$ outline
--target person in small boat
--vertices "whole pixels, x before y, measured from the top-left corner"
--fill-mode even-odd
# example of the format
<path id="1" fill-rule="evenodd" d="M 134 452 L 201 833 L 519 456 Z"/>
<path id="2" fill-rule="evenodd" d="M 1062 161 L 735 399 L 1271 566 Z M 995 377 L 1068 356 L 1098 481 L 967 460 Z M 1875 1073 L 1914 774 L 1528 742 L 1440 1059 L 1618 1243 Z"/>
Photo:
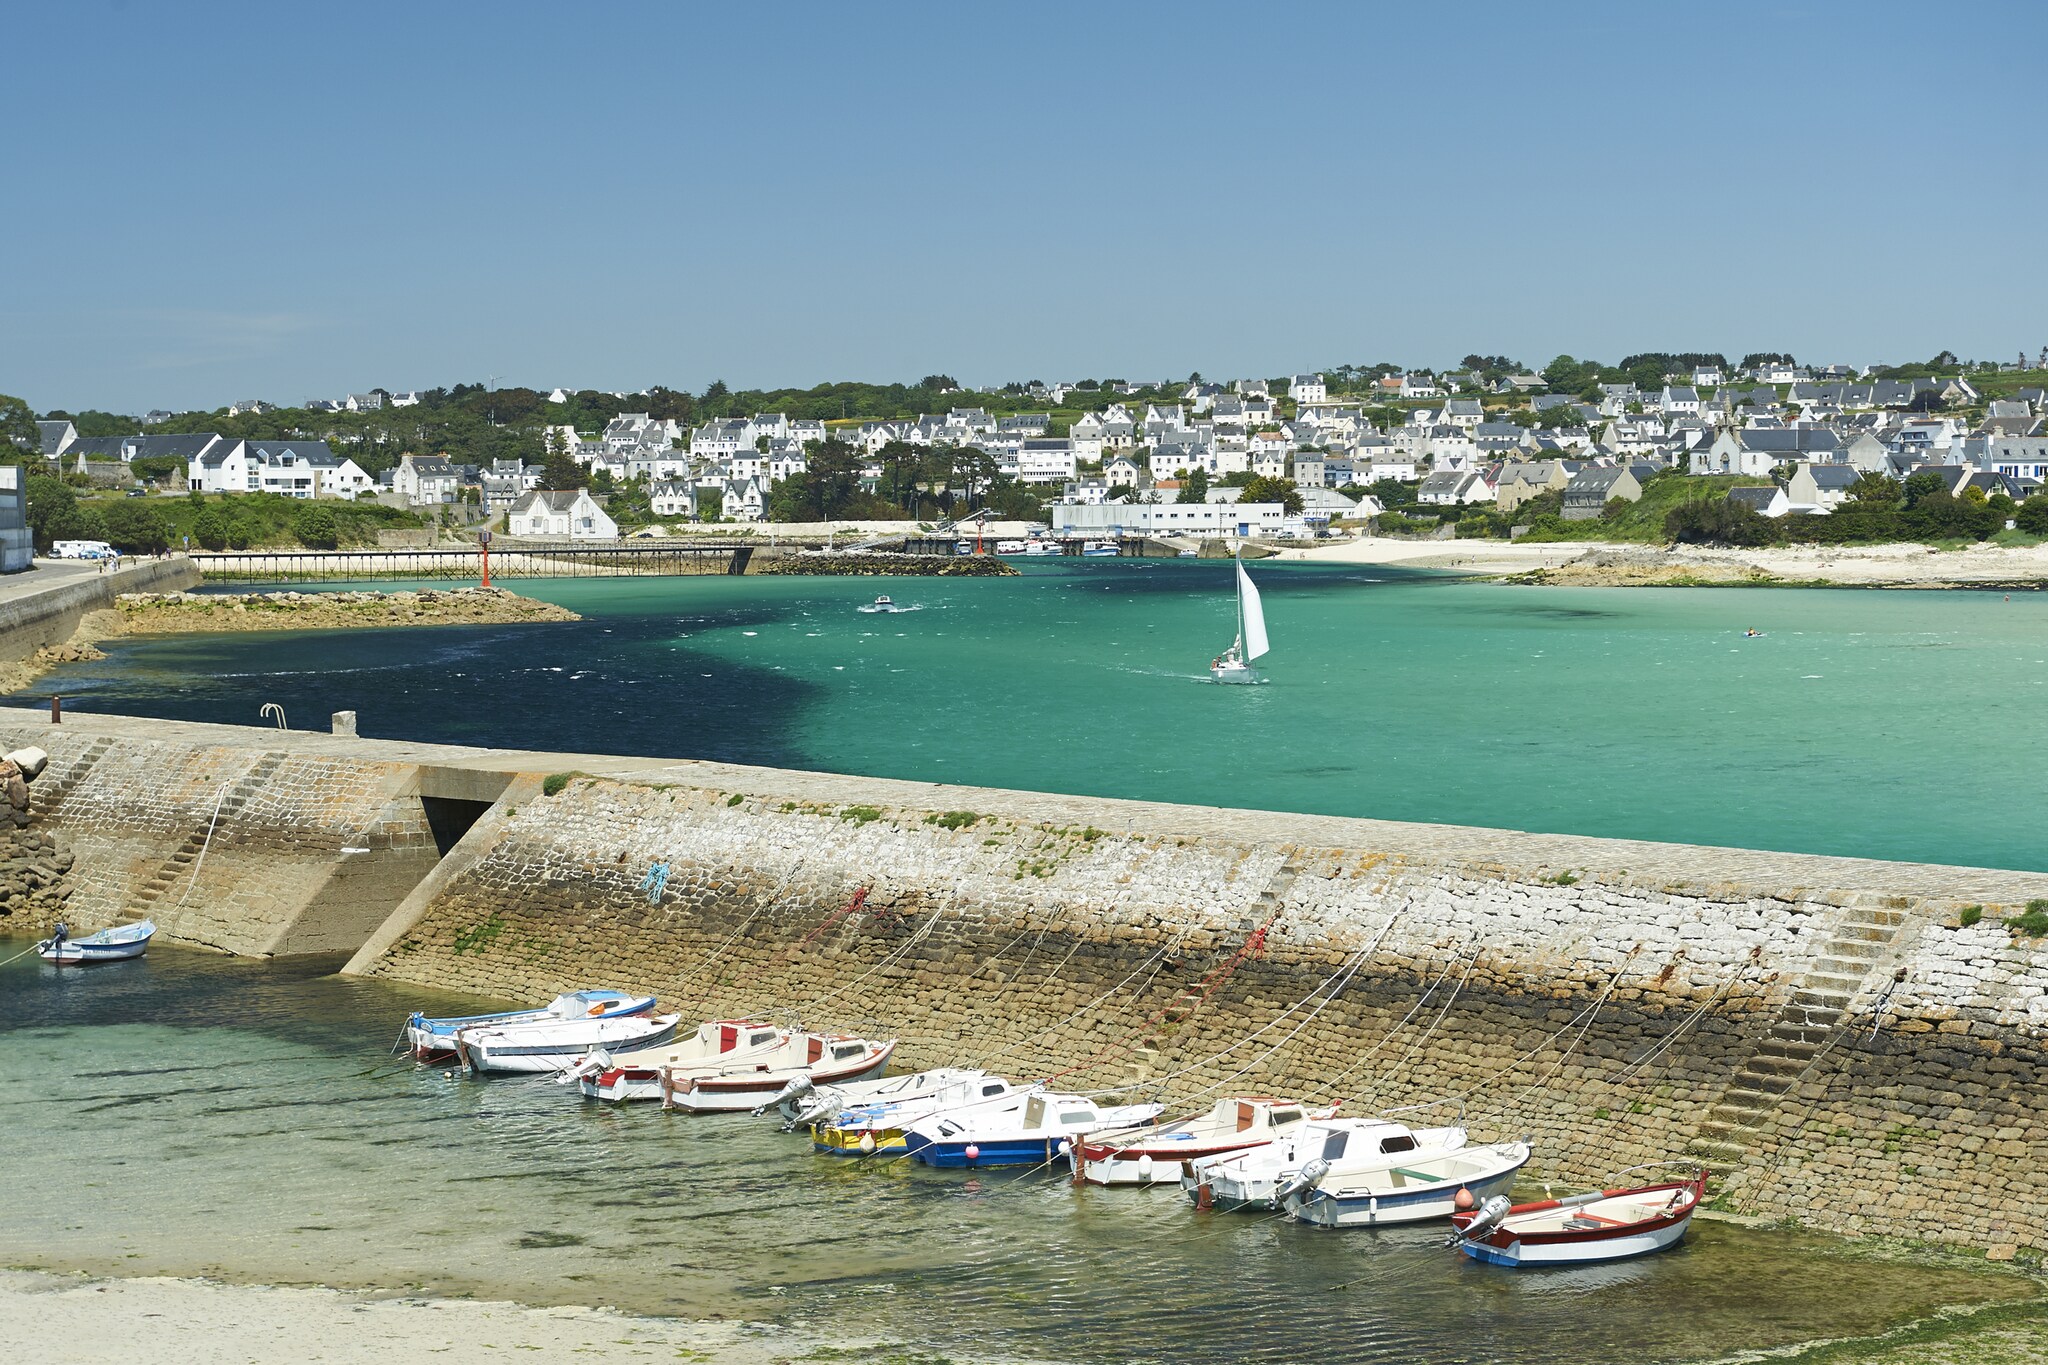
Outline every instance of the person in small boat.
<path id="1" fill-rule="evenodd" d="M 1754 628 L 1750 628 L 1745 631 L 1746 638 L 1760 638 L 1762 633 Z"/>

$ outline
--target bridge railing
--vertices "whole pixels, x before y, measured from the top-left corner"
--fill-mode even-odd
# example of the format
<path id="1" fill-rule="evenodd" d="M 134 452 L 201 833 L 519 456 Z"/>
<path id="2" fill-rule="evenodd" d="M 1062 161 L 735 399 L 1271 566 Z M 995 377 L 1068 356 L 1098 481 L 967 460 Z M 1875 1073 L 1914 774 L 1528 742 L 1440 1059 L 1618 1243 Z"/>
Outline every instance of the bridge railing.
<path id="1" fill-rule="evenodd" d="M 484 563 L 479 549 L 460 547 L 370 548 L 318 551 L 236 551 L 192 556 L 205 581 L 218 583 L 327 582 L 378 580 L 480 580 Z M 489 554 L 492 579 L 743 574 L 756 546 L 731 544 L 617 543 L 581 545 L 566 543 L 555 545 L 493 545 Z"/>

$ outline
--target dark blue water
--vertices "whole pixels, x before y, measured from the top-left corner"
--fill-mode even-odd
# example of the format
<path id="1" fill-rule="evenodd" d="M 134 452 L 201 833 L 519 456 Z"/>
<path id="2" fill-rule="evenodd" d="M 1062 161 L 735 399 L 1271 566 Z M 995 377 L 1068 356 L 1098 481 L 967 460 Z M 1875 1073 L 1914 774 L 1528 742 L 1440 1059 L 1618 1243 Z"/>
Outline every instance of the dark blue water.
<path id="1" fill-rule="evenodd" d="M 1257 565 L 1274 643 L 1262 687 L 1214 687 L 1204 669 L 1234 631 L 1228 563 L 1107 560 L 1037 565 L 1010 579 L 677 578 L 522 581 L 522 589 L 585 613 L 580 623 L 164 638 L 115 643 L 107 661 L 60 669 L 20 705 L 62 690 L 70 707 L 253 724 L 264 701 L 281 702 L 293 726 L 322 728 L 332 710 L 355 709 L 366 735 L 530 748 L 700 758 L 1016 788 L 1949 863 L 2048 870 L 2048 802 L 2030 769 L 2048 730 L 2048 596 L 1984 593 L 1721 589 L 1542 589 L 1486 584 L 1380 568 Z M 883 616 L 858 611 L 881 590 L 918 610 Z"/>

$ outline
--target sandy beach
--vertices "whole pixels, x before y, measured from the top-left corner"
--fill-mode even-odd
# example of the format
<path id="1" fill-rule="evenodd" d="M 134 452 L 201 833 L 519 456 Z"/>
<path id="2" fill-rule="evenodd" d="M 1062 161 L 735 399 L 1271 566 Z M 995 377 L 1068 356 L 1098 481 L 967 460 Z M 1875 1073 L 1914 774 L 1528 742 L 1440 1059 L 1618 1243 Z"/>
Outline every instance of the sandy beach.
<path id="1" fill-rule="evenodd" d="M 1980 544 L 1953 551 L 1909 543 L 1869 546 L 1780 546 L 1757 548 L 1667 547 L 1589 542 L 1539 543 L 1468 540 L 1419 541 L 1365 538 L 1326 546 L 1281 551 L 1281 558 L 1323 563 L 1396 565 L 1401 567 L 1504 575 L 1549 570 L 1542 581 L 1555 586 L 1629 586 L 1681 579 L 1760 582 L 1775 578 L 1792 585 L 1823 583 L 1867 587 L 2048 586 L 2048 546 L 2018 547 Z"/>
<path id="2" fill-rule="evenodd" d="M 376 1365 L 449 1357 L 458 1360 L 505 1358 L 563 1359 L 577 1355 L 630 1360 L 698 1360 L 764 1365 L 810 1351 L 815 1344 L 751 1325 L 636 1317 L 604 1309 L 527 1307 L 500 1302 L 380 1297 L 321 1288 L 235 1286 L 200 1280 L 163 1278 L 113 1279 L 0 1270 L 0 1358 L 29 1365 L 122 1361 L 176 1361 L 191 1365 L 292 1361 Z"/>

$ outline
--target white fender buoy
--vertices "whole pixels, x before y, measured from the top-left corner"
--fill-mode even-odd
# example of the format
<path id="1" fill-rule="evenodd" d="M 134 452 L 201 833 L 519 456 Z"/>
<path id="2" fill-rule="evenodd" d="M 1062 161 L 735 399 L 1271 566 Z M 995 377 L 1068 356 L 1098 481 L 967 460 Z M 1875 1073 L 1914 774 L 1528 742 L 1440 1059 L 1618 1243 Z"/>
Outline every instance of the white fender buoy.
<path id="1" fill-rule="evenodd" d="M 876 1141 L 872 1132 L 864 1132 L 861 1136 L 858 1143 L 859 1150 L 865 1154 L 872 1154 L 876 1148 Z"/>
<path id="2" fill-rule="evenodd" d="M 1149 1181 L 1152 1176 L 1154 1164 L 1152 1158 L 1148 1153 L 1139 1157 L 1136 1164 L 1136 1169 L 1141 1180 Z"/>
<path id="3" fill-rule="evenodd" d="M 969 1143 L 964 1150 L 964 1155 L 967 1161 L 972 1162 L 979 1159 L 980 1150 L 977 1144 Z"/>

